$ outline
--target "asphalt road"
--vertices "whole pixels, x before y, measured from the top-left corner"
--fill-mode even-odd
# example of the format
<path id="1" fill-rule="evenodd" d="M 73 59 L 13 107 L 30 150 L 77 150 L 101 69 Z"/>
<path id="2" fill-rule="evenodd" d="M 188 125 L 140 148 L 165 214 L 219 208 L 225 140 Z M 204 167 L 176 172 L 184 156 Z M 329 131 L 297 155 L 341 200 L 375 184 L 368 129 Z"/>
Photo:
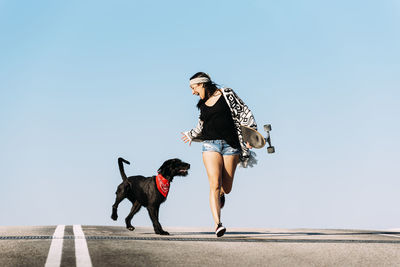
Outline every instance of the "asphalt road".
<path id="1" fill-rule="evenodd" d="M 150 227 L 138 227 L 133 233 L 122 227 L 98 226 L 67 226 L 63 227 L 49 226 L 20 227 L 0 226 L 0 266 L 46 266 L 87 266 L 273 266 L 400 266 L 400 231 L 338 230 L 304 229 L 252 229 L 232 228 L 221 238 L 216 238 L 214 233 L 210 229 L 188 228 L 164 228 L 172 234 L 168 236 L 155 235 Z"/>

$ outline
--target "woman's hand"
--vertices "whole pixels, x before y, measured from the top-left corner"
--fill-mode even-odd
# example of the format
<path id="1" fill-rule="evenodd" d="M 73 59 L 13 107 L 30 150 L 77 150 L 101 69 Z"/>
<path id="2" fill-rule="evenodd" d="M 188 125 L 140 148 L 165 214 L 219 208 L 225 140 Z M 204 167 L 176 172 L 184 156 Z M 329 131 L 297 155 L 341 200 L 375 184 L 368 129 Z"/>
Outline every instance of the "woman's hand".
<path id="1" fill-rule="evenodd" d="M 252 149 L 253 148 L 249 143 L 248 141 L 246 144 L 246 146 L 248 149 Z"/>
<path id="2" fill-rule="evenodd" d="M 184 135 L 180 138 L 185 142 L 183 143 L 188 143 L 189 141 L 189 146 L 190 146 L 192 141 L 190 139 L 185 133 L 181 132 L 182 135 Z"/>

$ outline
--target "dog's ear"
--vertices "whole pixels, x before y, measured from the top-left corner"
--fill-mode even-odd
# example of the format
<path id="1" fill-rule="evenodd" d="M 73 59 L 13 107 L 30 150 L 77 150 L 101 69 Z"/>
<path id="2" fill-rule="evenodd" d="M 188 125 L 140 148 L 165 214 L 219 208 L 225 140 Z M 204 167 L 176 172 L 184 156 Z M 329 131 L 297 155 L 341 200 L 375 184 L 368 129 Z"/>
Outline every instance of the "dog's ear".
<path id="1" fill-rule="evenodd" d="M 166 160 L 158 170 L 158 173 L 162 174 L 164 177 L 167 176 L 173 176 L 174 169 L 180 161 L 179 159 L 168 159 L 170 160 Z"/>
<path id="2" fill-rule="evenodd" d="M 159 173 L 163 175 L 166 173 L 169 173 L 170 165 L 170 160 L 167 160 L 167 162 L 166 160 L 158 170 L 158 174 Z"/>

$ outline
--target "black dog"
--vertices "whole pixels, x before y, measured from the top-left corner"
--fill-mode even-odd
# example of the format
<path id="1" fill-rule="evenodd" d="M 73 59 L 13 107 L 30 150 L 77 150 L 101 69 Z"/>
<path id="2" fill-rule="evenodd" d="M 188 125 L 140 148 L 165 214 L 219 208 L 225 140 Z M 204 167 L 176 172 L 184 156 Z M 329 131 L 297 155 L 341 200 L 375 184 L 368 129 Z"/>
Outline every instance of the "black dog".
<path id="1" fill-rule="evenodd" d="M 169 233 L 163 230 L 159 222 L 159 210 L 160 204 L 164 202 L 168 193 L 169 187 L 169 183 L 173 181 L 174 176 L 186 176 L 191 165 L 178 159 L 171 159 L 164 162 L 158 170 L 159 175 L 150 177 L 136 176 L 127 177 L 124 171 L 123 163 L 130 164 L 129 162 L 122 158 L 118 158 L 118 163 L 123 182 L 118 187 L 116 193 L 116 200 L 112 208 L 112 213 L 111 218 L 116 221 L 118 217 L 117 212 L 119 203 L 127 197 L 133 204 L 130 212 L 125 220 L 127 229 L 133 231 L 135 228 L 130 224 L 133 217 L 139 210 L 142 206 L 146 207 L 152 221 L 154 230 L 156 234 L 165 235 L 169 235 Z"/>

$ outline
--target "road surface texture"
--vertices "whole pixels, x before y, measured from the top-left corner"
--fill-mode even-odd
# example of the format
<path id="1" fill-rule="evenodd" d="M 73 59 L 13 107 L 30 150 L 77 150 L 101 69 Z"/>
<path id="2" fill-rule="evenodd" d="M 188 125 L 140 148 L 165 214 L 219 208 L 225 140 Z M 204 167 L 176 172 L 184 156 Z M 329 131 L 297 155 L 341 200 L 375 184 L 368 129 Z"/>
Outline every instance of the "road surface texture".
<path id="1" fill-rule="evenodd" d="M 132 233 L 123 227 L 101 226 L 60 225 L 58 226 L 0 226 L 0 266 L 146 266 L 400 266 L 400 231 L 396 230 L 384 231 L 366 230 L 286 229 L 254 229 L 232 228 L 221 238 L 217 238 L 211 229 L 191 228 L 164 228 L 172 234 L 168 236 L 155 235 L 151 227 L 138 227 Z"/>

